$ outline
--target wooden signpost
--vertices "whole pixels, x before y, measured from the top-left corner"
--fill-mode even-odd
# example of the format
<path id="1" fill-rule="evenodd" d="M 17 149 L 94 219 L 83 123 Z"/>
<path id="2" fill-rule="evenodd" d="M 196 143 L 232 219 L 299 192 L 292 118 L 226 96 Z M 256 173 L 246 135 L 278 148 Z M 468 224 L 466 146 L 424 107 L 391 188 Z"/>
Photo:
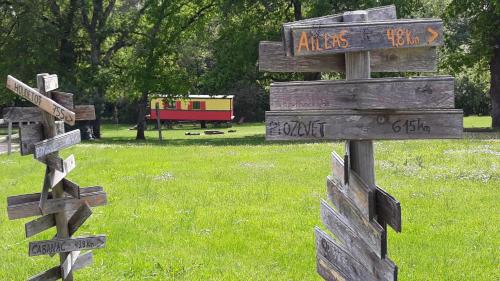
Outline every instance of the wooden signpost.
<path id="1" fill-rule="evenodd" d="M 81 253 L 81 251 L 101 248 L 105 246 L 106 237 L 102 235 L 72 238 L 79 228 L 92 214 L 90 207 L 105 205 L 108 199 L 102 187 L 92 187 L 82 188 L 65 177 L 76 167 L 75 156 L 71 155 L 64 160 L 59 157 L 59 151 L 77 144 L 81 141 L 79 129 L 64 133 L 64 122 L 69 125 L 74 125 L 76 120 L 95 120 L 94 106 L 73 106 L 73 94 L 53 91 L 59 87 L 57 75 L 37 74 L 37 89 L 32 88 L 26 84 L 9 75 L 7 79 L 7 88 L 30 101 L 37 107 L 19 108 L 8 108 L 4 110 L 4 118 L 13 122 L 35 122 L 20 126 L 21 155 L 33 154 L 34 158 L 47 166 L 41 192 L 39 193 L 11 196 L 7 198 L 7 205 L 8 217 L 12 220 L 36 216 L 40 217 L 25 224 L 25 232 L 27 238 L 31 237 L 56 226 L 57 234 L 53 239 L 40 241 L 30 242 L 28 250 L 30 256 L 59 254 L 59 265 L 28 279 L 29 280 L 73 280 L 73 272 L 89 265 L 92 261 L 92 252 Z M 56 122 L 54 117 L 63 120 Z"/>
<path id="2" fill-rule="evenodd" d="M 397 232 L 402 230 L 400 202 L 375 184 L 373 140 L 383 140 L 461 138 L 463 129 L 463 112 L 454 108 L 454 78 L 449 76 L 402 78 L 384 78 L 370 79 L 371 72 L 428 72 L 436 70 L 436 47 L 443 44 L 443 26 L 441 21 L 433 19 L 413 20 L 397 20 L 395 6 L 388 6 L 283 24 L 283 43 L 261 42 L 259 48 L 259 66 L 261 71 L 282 72 L 345 72 L 346 81 L 307 81 L 272 83 L 270 90 L 270 111 L 266 112 L 266 140 L 346 140 L 346 152 L 343 158 L 332 152 L 332 175 L 327 177 L 327 194 L 330 202 L 322 200 L 320 211 L 323 224 L 337 239 L 332 239 L 328 234 L 316 227 L 317 271 L 325 280 L 397 280 L 398 267 L 387 257 L 387 224 Z"/>

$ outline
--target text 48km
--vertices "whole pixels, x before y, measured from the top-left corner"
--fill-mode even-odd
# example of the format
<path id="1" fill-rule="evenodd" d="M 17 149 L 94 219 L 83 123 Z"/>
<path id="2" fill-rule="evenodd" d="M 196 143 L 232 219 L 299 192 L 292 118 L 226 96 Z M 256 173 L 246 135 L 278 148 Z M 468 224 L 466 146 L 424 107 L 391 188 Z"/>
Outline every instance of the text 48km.
<path id="1" fill-rule="evenodd" d="M 392 128 L 393 132 L 398 133 L 405 133 L 407 134 L 417 132 L 423 132 L 430 133 L 431 129 L 430 126 L 425 125 L 425 124 L 421 119 L 417 119 L 411 120 L 405 119 L 407 120 L 396 120 L 396 121 L 392 123 Z"/>
<path id="2" fill-rule="evenodd" d="M 401 47 L 407 45 L 417 45 L 421 42 L 418 36 L 413 37 L 412 32 L 412 31 L 408 29 L 404 29 L 398 28 L 396 29 L 387 29 L 387 38 L 390 43 L 392 43 L 392 47 Z"/>

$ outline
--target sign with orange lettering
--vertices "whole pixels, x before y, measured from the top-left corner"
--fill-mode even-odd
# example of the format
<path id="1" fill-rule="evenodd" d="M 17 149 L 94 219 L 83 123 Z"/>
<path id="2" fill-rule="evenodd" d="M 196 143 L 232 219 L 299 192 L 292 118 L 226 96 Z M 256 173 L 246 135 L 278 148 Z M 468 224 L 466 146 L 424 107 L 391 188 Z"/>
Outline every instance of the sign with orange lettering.
<path id="1" fill-rule="evenodd" d="M 346 23 L 342 23 L 323 25 L 302 25 L 292 26 L 290 31 L 292 36 L 291 53 L 295 56 L 314 56 L 326 54 L 373 50 L 380 49 L 424 47 L 431 47 L 438 46 L 443 44 L 443 25 L 441 20 L 427 19 L 423 20 L 399 20 L 372 22 Z"/>

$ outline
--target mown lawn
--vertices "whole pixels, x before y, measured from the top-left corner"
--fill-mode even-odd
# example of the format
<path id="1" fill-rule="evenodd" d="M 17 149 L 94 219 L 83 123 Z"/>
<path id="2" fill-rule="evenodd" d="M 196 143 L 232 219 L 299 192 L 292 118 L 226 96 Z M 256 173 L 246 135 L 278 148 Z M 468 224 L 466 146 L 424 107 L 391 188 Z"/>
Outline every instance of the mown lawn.
<path id="1" fill-rule="evenodd" d="M 83 186 L 102 185 L 108 193 L 108 206 L 94 208 L 94 214 L 76 235 L 107 234 L 107 248 L 94 251 L 94 265 L 76 273 L 75 280 L 321 280 L 315 272 L 314 226 L 320 225 L 319 200 L 326 197 L 325 182 L 330 170 L 330 154 L 333 149 L 342 154 L 343 143 L 266 143 L 263 138 L 263 123 L 232 127 L 237 133 L 207 136 L 184 136 L 188 128 L 164 131 L 165 141 L 160 144 L 154 131 L 147 132 L 148 142 L 133 142 L 134 131 L 127 130 L 127 126 L 108 125 L 104 129 L 104 138 L 99 141 L 84 143 L 63 151 L 64 156 L 75 154 L 78 165 L 68 178 Z M 500 139 L 491 137 L 478 139 L 418 141 L 376 141 L 376 168 L 378 184 L 401 201 L 403 212 L 403 233 L 389 232 L 389 255 L 400 268 L 400 280 L 499 280 L 500 218 L 499 202 L 500 192 Z M 0 280 L 21 280 L 56 265 L 58 258 L 28 257 L 28 242 L 52 238 L 54 229 L 28 239 L 24 239 L 24 225 L 29 219 L 11 221 L 7 219 L 5 197 L 13 195 L 37 192 L 41 189 L 44 167 L 29 156 L 23 157 L 1 155 L 0 199 Z"/>

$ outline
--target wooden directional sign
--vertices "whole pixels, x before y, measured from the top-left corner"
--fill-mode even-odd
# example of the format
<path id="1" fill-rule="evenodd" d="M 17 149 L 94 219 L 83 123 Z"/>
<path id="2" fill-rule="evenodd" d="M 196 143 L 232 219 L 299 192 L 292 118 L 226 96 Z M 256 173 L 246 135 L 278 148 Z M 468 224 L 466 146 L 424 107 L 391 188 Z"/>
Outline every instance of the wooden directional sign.
<path id="1" fill-rule="evenodd" d="M 11 220 L 35 216 L 39 216 L 61 212 L 74 211 L 78 209 L 81 205 L 86 203 L 92 207 L 105 205 L 107 202 L 106 192 L 102 191 L 102 187 L 90 187 L 88 188 L 81 188 L 81 195 L 80 199 L 70 198 L 69 197 L 53 199 L 51 193 L 48 194 L 48 199 L 44 205 L 44 209 L 40 210 L 39 205 L 40 193 L 14 196 L 8 197 L 7 201 L 8 205 L 7 210 L 9 219 Z"/>
<path id="2" fill-rule="evenodd" d="M 63 275 L 62 273 L 64 269 L 61 268 L 61 266 L 57 266 L 50 269 L 28 279 L 28 281 L 53 281 L 61 279 Z M 93 260 L 92 252 L 88 252 L 82 255 L 79 255 L 71 268 L 72 271 L 76 271 L 85 267 L 91 264 Z"/>
<path id="3" fill-rule="evenodd" d="M 329 24 L 338 23 L 343 21 L 343 14 L 335 14 L 321 17 L 313 18 L 297 21 L 286 23 L 284 23 L 282 29 L 282 33 L 285 45 L 285 49 L 287 52 L 287 56 L 292 55 L 291 51 L 292 47 L 291 32 L 291 28 L 295 26 L 308 25 Z M 396 8 L 393 4 L 388 6 L 384 6 L 368 9 L 366 10 L 369 20 L 392 20 L 397 18 L 396 13 Z"/>
<path id="4" fill-rule="evenodd" d="M 58 135 L 52 138 L 41 141 L 34 144 L 34 157 L 38 159 L 48 155 L 49 154 L 63 149 L 72 146 L 81 142 L 81 137 L 79 129 L 62 134 Z"/>
<path id="5" fill-rule="evenodd" d="M 52 99 L 56 102 L 60 104 L 66 108 L 70 109 L 74 109 L 74 107 L 73 94 L 59 91 L 52 91 L 51 96 Z"/>
<path id="6" fill-rule="evenodd" d="M 53 214 L 49 214 L 41 217 L 25 224 L 25 228 L 26 238 L 28 238 L 46 230 L 51 228 L 56 225 L 55 219 Z"/>
<path id="7" fill-rule="evenodd" d="M 39 109 L 35 107 L 13 107 L 9 108 L 4 108 L 3 113 L 4 119 L 13 122 L 42 122 L 42 117 L 41 113 Z M 78 105 L 72 109 L 76 116 L 76 121 L 95 120 L 95 109 L 93 105 Z"/>
<path id="8" fill-rule="evenodd" d="M 281 42 L 275 42 L 261 41 L 259 45 L 259 70 L 270 72 L 345 72 L 345 54 L 334 54 L 327 56 L 296 57 L 290 56 L 286 56 Z M 370 52 L 370 63 L 372 72 L 433 72 L 437 70 L 437 52 L 435 47 L 424 47 L 422 48 L 400 49 L 394 49 L 374 50 Z"/>
<path id="9" fill-rule="evenodd" d="M 349 80 L 311 81 L 271 83 L 270 92 L 270 110 L 318 110 L 341 109 L 419 109 L 442 108 L 454 108 L 454 78 L 449 76 L 436 77 L 392 78 Z"/>
<path id="10" fill-rule="evenodd" d="M 291 30 L 293 46 L 292 52 L 294 56 L 314 56 L 327 54 L 351 52 L 366 51 L 380 49 L 403 48 L 430 47 L 443 45 L 443 25 L 441 20 L 427 19 L 421 20 L 398 20 L 369 22 L 343 23 L 324 25 L 308 25 L 292 26 Z"/>
<path id="11" fill-rule="evenodd" d="M 99 248 L 103 248 L 105 245 L 106 238 L 103 234 L 98 236 L 93 236 L 76 238 L 72 238 L 47 240 L 31 242 L 29 244 L 29 256 L 48 255 L 54 253 L 58 253 L 76 251 L 94 249 Z"/>
<path id="12" fill-rule="evenodd" d="M 20 150 L 22 156 L 34 153 L 34 144 L 43 140 L 43 128 L 41 124 L 32 123 L 34 124 L 20 125 L 20 143 L 21 141 Z"/>
<path id="13" fill-rule="evenodd" d="M 46 112 L 55 117 L 62 120 L 66 123 L 70 125 L 75 125 L 75 113 L 57 103 L 52 100 L 41 94 L 36 90 L 27 85 L 13 77 L 9 75 L 7 79 L 7 88 L 11 90 L 20 96 L 28 100 Z"/>
<path id="14" fill-rule="evenodd" d="M 70 155 L 68 158 L 63 161 L 63 171 L 55 170 L 50 171 L 49 175 L 50 186 L 53 187 L 57 184 L 73 170 L 76 166 L 76 162 L 74 156 L 75 155 Z"/>
<path id="15" fill-rule="evenodd" d="M 45 92 L 48 92 L 56 89 L 59 88 L 58 80 L 58 76 L 55 74 L 51 74 L 53 75 L 47 75 L 43 77 L 44 82 Z"/>
<path id="16" fill-rule="evenodd" d="M 403 111 L 389 110 L 356 110 L 288 111 L 272 111 L 266 112 L 266 140 L 362 140 L 385 139 L 432 139 L 461 138 L 463 131 L 463 110 L 443 109 L 441 110 L 407 110 Z"/>

